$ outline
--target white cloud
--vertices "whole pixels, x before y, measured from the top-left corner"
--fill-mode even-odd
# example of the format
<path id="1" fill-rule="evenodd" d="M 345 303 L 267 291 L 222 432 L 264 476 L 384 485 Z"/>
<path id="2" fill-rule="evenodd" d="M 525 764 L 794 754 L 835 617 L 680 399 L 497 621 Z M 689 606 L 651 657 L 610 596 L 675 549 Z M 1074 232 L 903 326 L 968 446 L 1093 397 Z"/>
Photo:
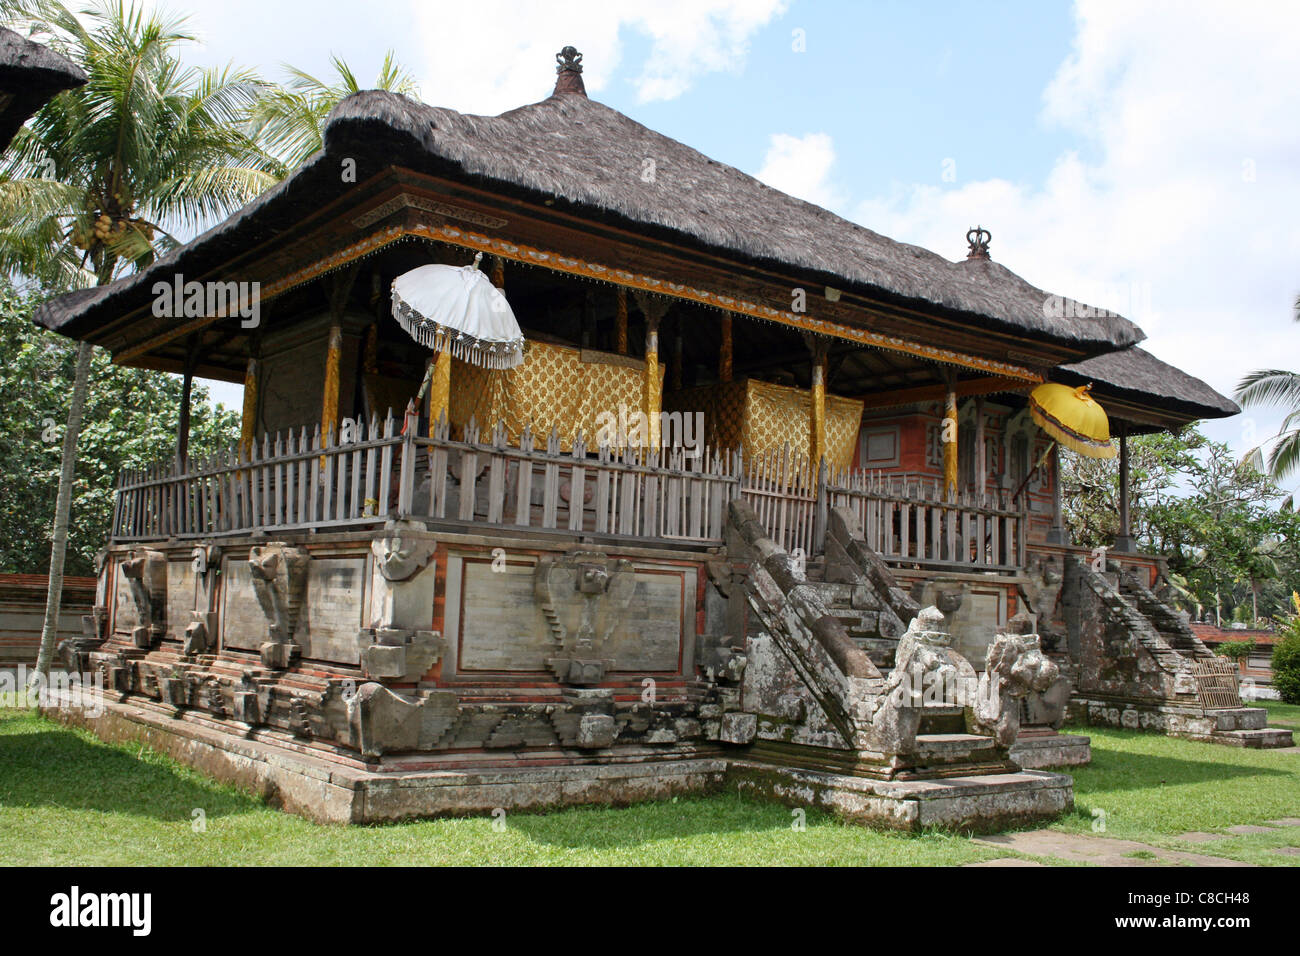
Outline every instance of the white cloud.
<path id="1" fill-rule="evenodd" d="M 993 256 L 1040 287 L 1121 311 L 1144 326 L 1150 350 L 1229 394 L 1245 370 L 1278 364 L 1296 366 L 1300 331 L 1290 320 L 1300 281 L 1300 187 L 1296 119 L 1300 112 L 1293 39 L 1300 27 L 1300 8 L 1285 5 L 1156 3 L 1124 4 L 1079 0 L 1075 47 L 1044 94 L 1044 120 L 1077 132 L 1086 140 L 1088 160 L 1075 151 L 1061 155 L 1041 186 L 994 180 L 941 187 L 912 185 L 860 204 L 855 219 L 894 238 L 922 244 L 955 259 L 965 253 L 963 233 L 978 222 L 993 231 Z M 1245 422 L 1236 418 L 1206 430 L 1243 449 Z M 1276 416 L 1254 412 L 1258 434 L 1266 436 Z"/>
<path id="2" fill-rule="evenodd" d="M 426 102 L 467 112 L 492 114 L 546 98 L 551 92 L 554 76 L 544 68 L 564 45 L 575 45 L 584 55 L 584 82 L 593 96 L 607 85 L 623 57 L 623 31 L 636 31 L 651 38 L 651 51 L 633 82 L 641 102 L 672 99 L 684 93 L 695 79 L 708 72 L 737 70 L 744 64 L 751 36 L 785 9 L 785 0 L 664 0 L 651 4 L 613 0 L 574 0 L 561 4 L 489 0 L 472 4 L 413 4 L 414 29 L 429 53 L 421 72 L 422 95 Z"/>
<path id="3" fill-rule="evenodd" d="M 830 209 L 839 202 L 839 197 L 829 180 L 829 174 L 836 158 L 832 138 L 826 133 L 810 133 L 800 137 L 778 132 L 770 137 L 768 150 L 756 177 L 768 185 L 794 196 Z"/>

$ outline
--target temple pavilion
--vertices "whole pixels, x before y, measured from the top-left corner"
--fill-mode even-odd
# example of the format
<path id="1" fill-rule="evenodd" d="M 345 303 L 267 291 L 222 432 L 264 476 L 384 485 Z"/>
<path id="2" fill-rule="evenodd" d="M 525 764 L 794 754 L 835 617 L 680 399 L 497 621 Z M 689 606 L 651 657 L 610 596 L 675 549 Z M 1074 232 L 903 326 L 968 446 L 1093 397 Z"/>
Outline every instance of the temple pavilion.
<path id="1" fill-rule="evenodd" d="M 889 825 L 1004 819 L 1016 787 L 1034 791 L 1029 817 L 1067 805 L 1069 777 L 1020 770 L 1001 739 L 959 707 L 927 711 L 898 733 L 881 731 L 880 702 L 901 644 L 946 647 L 934 665 L 984 673 L 990 644 L 1012 624 L 1072 679 L 1083 714 L 1128 723 L 1128 711 L 1204 719 L 1196 653 L 1175 647 L 1159 560 L 1133 552 L 1124 505 L 1120 540 L 1102 564 L 1070 544 L 1060 518 L 1057 441 L 1033 416 L 1032 393 L 1046 383 L 1093 388 L 1126 471 L 1127 437 L 1239 411 L 1226 397 L 1137 347 L 1145 335 L 1128 319 L 1036 288 L 991 258 L 989 231 L 972 228 L 962 260 L 896 241 L 773 189 L 586 96 L 580 53 L 563 50 L 550 97 L 496 116 L 471 116 L 377 90 L 346 97 L 327 120 L 323 151 L 244 209 L 134 276 L 48 301 L 34 316 L 45 328 L 104 347 L 119 364 L 244 383 L 240 446 L 208 460 L 190 457 L 183 412 L 173 460 L 121 476 L 95 613 L 71 659 L 103 674 L 117 694 L 168 715 L 177 750 L 238 780 L 275 787 L 287 804 L 326 819 L 379 819 L 498 806 L 627 799 L 718 785 L 747 760 L 749 784 L 782 794 L 766 773 L 829 773 L 827 805 L 882 820 L 876 799 L 911 807 Z M 512 361 L 478 361 L 453 338 L 422 345 L 394 318 L 394 282 L 429 264 L 479 269 L 507 301 L 525 344 Z M 1139 609 L 1154 636 L 1139 648 L 1169 670 L 1167 685 L 1137 687 L 1090 651 L 1126 607 Z M 939 810 L 903 783 L 961 776 L 998 790 Z M 267 752 L 335 769 L 347 780 L 315 791 L 306 770 L 288 781 Z M 158 308 L 161 295 L 218 289 L 228 307 Z M 96 725 L 107 736 L 130 736 L 151 719 L 119 713 Z M 847 798 L 858 785 L 896 789 Z M 606 428 L 634 419 L 645 431 Z"/>

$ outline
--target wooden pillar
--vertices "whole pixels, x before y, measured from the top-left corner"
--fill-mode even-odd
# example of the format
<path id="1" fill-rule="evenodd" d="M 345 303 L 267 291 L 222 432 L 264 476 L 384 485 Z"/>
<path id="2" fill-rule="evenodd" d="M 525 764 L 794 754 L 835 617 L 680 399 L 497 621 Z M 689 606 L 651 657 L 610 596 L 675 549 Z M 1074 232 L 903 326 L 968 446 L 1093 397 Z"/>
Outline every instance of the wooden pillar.
<path id="1" fill-rule="evenodd" d="M 1130 465 L 1127 440 L 1127 423 L 1120 423 L 1119 448 L 1119 527 L 1114 546 L 1119 551 L 1134 551 L 1134 546 L 1130 524 Z"/>
<path id="2" fill-rule="evenodd" d="M 325 368 L 321 418 L 321 439 L 324 444 L 331 436 L 337 442 L 338 434 L 342 332 L 341 322 L 337 316 L 329 328 Z"/>
<path id="3" fill-rule="evenodd" d="M 1047 539 L 1048 544 L 1068 544 L 1067 537 L 1063 522 L 1062 508 L 1061 487 L 1060 454 L 1059 445 L 1053 442 L 1051 452 L 1052 512 L 1052 524 L 1048 532 Z"/>
<path id="4" fill-rule="evenodd" d="M 659 329 L 661 321 L 670 306 L 667 301 L 637 291 L 638 304 L 646 319 L 645 360 L 645 371 L 642 412 L 645 416 L 648 439 L 648 451 L 661 452 L 661 438 L 662 384 L 660 378 L 659 349 Z"/>
<path id="5" fill-rule="evenodd" d="M 184 370 L 183 388 L 179 413 L 177 441 L 177 454 L 178 466 L 182 471 L 186 468 L 188 452 L 188 442 L 190 427 L 192 382 L 193 376 L 192 369 L 188 367 Z"/>
<path id="6" fill-rule="evenodd" d="M 243 403 L 239 449 L 241 456 L 250 458 L 256 437 L 256 424 L 258 400 L 258 359 L 251 354 L 247 364 L 244 384 Z"/>
<path id="7" fill-rule="evenodd" d="M 720 381 L 725 383 L 733 381 L 733 342 L 732 315 L 724 314 L 721 320 L 721 341 L 719 355 L 718 376 Z"/>
<path id="8" fill-rule="evenodd" d="M 941 423 L 941 441 L 943 460 L 943 480 L 944 496 L 950 500 L 955 499 L 957 491 L 958 461 L 958 452 L 959 448 L 957 399 L 956 394 L 950 384 L 945 396 L 944 417 Z"/>
<path id="9" fill-rule="evenodd" d="M 625 289 L 621 287 L 617 289 L 616 308 L 616 349 L 619 355 L 628 355 L 628 317 L 627 294 Z"/>
<path id="10" fill-rule="evenodd" d="M 429 408 L 429 431 L 432 436 L 436 424 L 444 414 L 449 417 L 451 358 L 450 348 L 443 348 L 436 356 L 430 385 Z"/>
<path id="11" fill-rule="evenodd" d="M 974 468 L 975 490 L 982 504 L 987 491 L 987 461 L 984 404 L 984 396 L 975 397 L 974 404 L 975 423 L 974 430 Z"/>
<path id="12" fill-rule="evenodd" d="M 684 359 L 683 336 L 681 325 L 681 313 L 679 312 L 674 322 L 673 355 L 671 374 L 671 388 L 675 391 L 680 391 L 683 386 L 683 365 Z"/>
<path id="13" fill-rule="evenodd" d="M 342 318 L 359 266 L 355 263 L 345 271 L 335 274 L 329 288 L 329 304 L 331 320 L 327 344 L 321 418 L 321 439 L 324 444 L 331 433 L 336 443 L 338 438 L 341 360 L 342 356 Z"/>
<path id="14" fill-rule="evenodd" d="M 826 367 L 828 352 L 828 342 L 822 337 L 809 337 L 808 342 L 812 354 L 811 371 L 811 387 L 809 429 L 809 456 L 814 473 L 818 470 L 826 454 Z"/>

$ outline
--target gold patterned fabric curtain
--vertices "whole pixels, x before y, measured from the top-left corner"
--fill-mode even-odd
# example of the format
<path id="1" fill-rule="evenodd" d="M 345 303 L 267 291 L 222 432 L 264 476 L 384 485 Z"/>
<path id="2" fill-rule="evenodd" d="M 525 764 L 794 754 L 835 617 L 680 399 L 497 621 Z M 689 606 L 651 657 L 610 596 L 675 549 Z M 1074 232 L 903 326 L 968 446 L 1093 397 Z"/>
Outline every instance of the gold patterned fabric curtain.
<path id="1" fill-rule="evenodd" d="M 510 370 L 492 370 L 454 361 L 452 375 L 453 386 L 449 416 L 456 438 L 472 416 L 481 430 L 481 439 L 486 440 L 497 420 L 504 421 L 510 442 L 516 443 L 525 426 L 531 426 L 536 446 L 543 447 L 553 426 L 558 430 L 563 450 L 570 450 L 579 427 L 590 450 L 596 447 L 601 412 L 619 416 L 621 404 L 631 416 L 641 409 L 643 386 L 644 362 L 625 356 L 531 341 L 525 347 L 524 363 Z"/>
<path id="2" fill-rule="evenodd" d="M 795 453 L 807 455 L 810 443 L 810 411 L 812 398 L 810 391 L 751 379 L 745 379 L 682 390 L 665 395 L 665 409 L 686 413 L 701 411 L 705 414 L 705 440 L 711 449 L 743 448 L 747 456 L 780 449 L 787 441 Z M 828 464 L 832 469 L 846 469 L 852 465 L 864 406 L 861 401 L 828 394 L 826 398 L 826 452 Z"/>

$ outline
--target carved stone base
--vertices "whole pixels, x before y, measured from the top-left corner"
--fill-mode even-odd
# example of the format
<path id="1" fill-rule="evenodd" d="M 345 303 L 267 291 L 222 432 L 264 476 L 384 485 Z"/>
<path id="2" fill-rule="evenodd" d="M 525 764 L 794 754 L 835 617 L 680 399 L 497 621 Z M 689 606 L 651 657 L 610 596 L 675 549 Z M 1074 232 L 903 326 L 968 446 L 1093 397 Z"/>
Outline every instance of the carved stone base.
<path id="1" fill-rule="evenodd" d="M 728 782 L 743 792 L 781 801 L 792 807 L 818 807 L 850 821 L 883 828 L 916 831 L 934 827 L 990 832 L 1054 818 L 1073 807 L 1073 780 L 1068 775 L 1037 771 L 927 780 L 882 780 L 736 760 L 729 763 Z"/>
<path id="2" fill-rule="evenodd" d="M 261 660 L 265 667 L 277 670 L 283 670 L 293 666 L 300 654 L 300 647 L 294 643 L 267 642 L 260 645 Z"/>
<path id="3" fill-rule="evenodd" d="M 1087 765 L 1091 760 L 1090 737 L 1072 734 L 1046 733 L 1027 733 L 1023 730 L 1010 752 L 1011 759 L 1024 769 L 1056 768 Z"/>
<path id="4" fill-rule="evenodd" d="M 591 659 L 549 658 L 546 662 L 559 681 L 570 685 L 585 686 L 599 684 L 604 680 L 606 671 L 614 662 L 609 659 Z"/>

